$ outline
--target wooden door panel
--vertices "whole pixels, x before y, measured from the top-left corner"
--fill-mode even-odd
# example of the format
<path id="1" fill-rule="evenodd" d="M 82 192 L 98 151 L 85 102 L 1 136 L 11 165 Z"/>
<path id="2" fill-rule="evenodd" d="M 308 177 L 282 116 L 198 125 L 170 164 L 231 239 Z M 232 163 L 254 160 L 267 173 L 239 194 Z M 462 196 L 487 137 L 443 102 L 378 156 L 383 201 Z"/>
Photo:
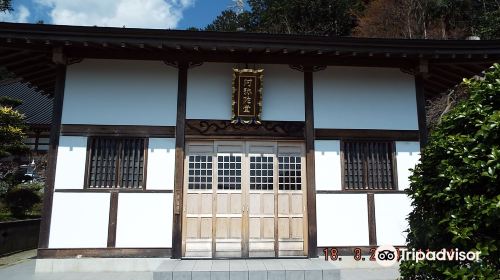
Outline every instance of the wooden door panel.
<path id="1" fill-rule="evenodd" d="M 262 237 L 265 239 L 274 239 L 275 231 L 275 221 L 274 223 L 275 218 L 274 217 L 272 218 L 262 218 L 263 227 L 262 228 Z"/>
<path id="2" fill-rule="evenodd" d="M 213 195 L 210 193 L 204 193 L 202 194 L 201 195 L 201 200 L 200 204 L 201 210 L 200 208 L 200 213 L 204 215 L 211 215 L 212 211 L 212 207 Z"/>
<path id="3" fill-rule="evenodd" d="M 262 209 L 262 213 L 263 215 L 267 215 L 274 216 L 275 208 L 275 195 L 272 193 L 263 193 L 261 197 L 262 201 L 262 205 L 263 205 Z"/>
<path id="4" fill-rule="evenodd" d="M 305 233 L 307 223 L 305 213 L 305 178 L 301 178 L 305 172 L 302 144 L 281 144 L 277 142 L 241 142 L 217 141 L 210 144 L 199 142 L 192 146 L 188 145 L 188 152 L 186 156 L 186 179 L 183 244 L 185 257 L 219 257 L 223 258 L 293 256 L 302 256 L 306 254 Z M 196 170 L 190 171 L 190 166 Z"/>
<path id="5" fill-rule="evenodd" d="M 190 192 L 186 194 L 185 235 L 185 257 L 211 257 L 212 253 L 212 211 L 211 207 L 212 203 L 211 194 Z"/>
<path id="6" fill-rule="evenodd" d="M 287 215 L 290 213 L 289 196 L 288 194 L 278 194 L 278 214 L 281 215 Z"/>
<path id="7" fill-rule="evenodd" d="M 205 239 L 212 239 L 212 218 L 201 218 L 200 237 L 200 238 Z"/>
<path id="8" fill-rule="evenodd" d="M 241 239 L 242 229 L 242 218 L 230 218 L 230 238 L 235 239 Z"/>

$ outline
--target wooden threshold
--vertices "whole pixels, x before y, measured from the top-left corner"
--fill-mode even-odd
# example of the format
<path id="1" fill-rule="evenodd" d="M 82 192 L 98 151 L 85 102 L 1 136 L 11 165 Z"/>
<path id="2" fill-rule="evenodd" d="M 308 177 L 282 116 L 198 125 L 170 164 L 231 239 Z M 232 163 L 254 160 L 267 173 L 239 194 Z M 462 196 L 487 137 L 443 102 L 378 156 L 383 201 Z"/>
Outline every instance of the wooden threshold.
<path id="1" fill-rule="evenodd" d="M 171 248 L 89 248 L 81 249 L 67 248 L 65 249 L 38 249 L 37 258 L 41 259 L 52 258 L 116 258 L 167 258 L 171 258 Z"/>

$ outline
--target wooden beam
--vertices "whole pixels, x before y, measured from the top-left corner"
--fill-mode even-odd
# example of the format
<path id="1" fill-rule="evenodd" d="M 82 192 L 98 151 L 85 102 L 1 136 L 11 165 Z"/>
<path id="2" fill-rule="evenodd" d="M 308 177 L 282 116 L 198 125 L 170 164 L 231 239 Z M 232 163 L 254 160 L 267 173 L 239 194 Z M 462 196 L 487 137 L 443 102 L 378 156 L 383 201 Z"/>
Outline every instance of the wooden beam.
<path id="1" fill-rule="evenodd" d="M 223 139 L 239 140 L 251 138 L 260 139 L 291 140 L 304 140 L 304 122 L 294 121 L 262 121 L 260 125 L 233 124 L 228 120 L 203 120 L 189 119 L 185 121 L 186 128 L 185 133 L 187 139 Z"/>
<path id="2" fill-rule="evenodd" d="M 117 257 L 122 258 L 126 257 L 133 258 L 167 258 L 171 257 L 171 248 L 89 248 L 83 249 L 77 248 L 79 249 L 39 249 L 38 252 L 37 258 L 73 258 L 73 259 L 81 257 L 86 258 L 110 258 Z"/>
<path id="3" fill-rule="evenodd" d="M 449 69 L 445 69 L 437 67 L 432 67 L 431 70 L 432 73 L 437 73 L 438 75 L 443 77 L 447 79 L 447 80 L 454 81 L 454 83 L 459 83 L 461 82 L 463 78 L 467 78 L 459 74 L 455 73 L 457 72 L 449 71 Z"/>
<path id="4" fill-rule="evenodd" d="M 7 61 L 10 61 L 12 59 L 16 59 L 17 57 L 26 55 L 28 53 L 25 51 L 15 51 L 15 52 L 5 55 L 2 54 L 0 57 L 0 65 L 4 64 L 6 60 Z"/>
<path id="5" fill-rule="evenodd" d="M 315 139 L 326 140 L 352 138 L 377 139 L 391 140 L 398 141 L 417 141 L 419 138 L 419 130 L 387 130 L 365 129 L 315 129 Z"/>
<path id="6" fill-rule="evenodd" d="M 423 78 L 425 82 L 426 86 L 429 85 L 430 85 L 438 91 L 438 92 L 435 93 L 442 93 L 446 91 L 446 90 L 450 88 L 450 86 L 449 85 L 445 85 L 441 83 L 430 78 L 426 79 Z"/>
<path id="7" fill-rule="evenodd" d="M 307 205 L 308 237 L 308 255 L 311 259 L 317 257 L 317 228 L 316 205 L 315 173 L 315 150 L 314 143 L 315 139 L 314 122 L 313 93 L 313 67 L 304 67 L 304 88 L 305 110 L 305 121 L 306 171 Z"/>
<path id="8" fill-rule="evenodd" d="M 90 125 L 70 124 L 61 125 L 61 135 L 68 136 L 105 136 L 122 137 L 126 136 L 131 137 L 141 137 L 164 138 L 168 138 L 175 137 L 175 127 L 171 126 L 150 126 L 128 125 Z"/>
<path id="9" fill-rule="evenodd" d="M 172 245 L 172 257 L 178 259 L 182 257 L 182 227 L 183 199 L 184 177 L 185 136 L 186 106 L 188 62 L 180 62 L 178 70 L 178 86 L 177 109 L 176 131 L 175 135 L 176 139 L 175 158 L 175 168 L 173 208 Z"/>
<path id="10" fill-rule="evenodd" d="M 28 79 L 24 79 L 26 80 L 33 84 L 38 84 L 43 85 L 45 81 L 46 82 L 51 82 L 52 84 L 55 80 L 55 73 L 51 72 L 49 72 L 43 75 L 40 75 L 36 77 Z"/>
<path id="11" fill-rule="evenodd" d="M 22 65 L 14 67 L 9 67 L 8 70 L 12 72 L 16 73 L 20 72 L 21 73 L 24 71 L 29 71 L 32 69 L 34 69 L 42 67 L 46 67 L 47 65 L 51 65 L 50 62 L 46 61 L 41 61 L 36 63 L 27 65 Z"/>
<path id="12" fill-rule="evenodd" d="M 5 62 L 1 63 L 2 65 L 8 68 L 13 67 L 15 67 L 19 65 L 26 65 L 27 61 L 28 62 L 34 61 L 46 58 L 46 56 L 45 54 L 34 56 L 31 54 L 30 54 L 25 57 L 21 59 L 16 59 L 10 62 Z M 31 66 L 31 63 L 27 63 L 30 64 Z"/>
<path id="13" fill-rule="evenodd" d="M 457 65 L 448 65 L 446 66 L 450 68 L 462 74 L 459 74 L 465 77 L 463 78 L 469 78 L 479 74 L 481 72 L 479 71 L 471 70 L 471 69 Z"/>
<path id="14" fill-rule="evenodd" d="M 255 51 L 249 54 L 246 50 L 245 53 L 225 51 L 197 51 L 189 52 L 175 49 L 170 52 L 157 51 L 135 50 L 133 54 L 128 50 L 122 48 L 115 50 L 99 49 L 101 50 L 90 50 L 83 48 L 75 48 L 68 50 L 68 56 L 78 58 L 115 59 L 142 60 L 163 60 L 176 61 L 180 57 L 188 61 L 240 63 L 280 64 L 311 65 L 309 66 L 320 65 L 356 66 L 397 68 L 406 67 L 410 67 L 414 63 L 409 59 L 393 58 L 395 59 L 380 58 L 352 57 L 347 58 L 327 54 L 323 55 L 317 55 L 316 52 L 310 54 L 298 55 L 292 55 L 291 50 L 285 56 L 281 53 L 273 55 L 269 53 L 259 53 Z"/>
<path id="15" fill-rule="evenodd" d="M 43 202 L 42 217 L 40 228 L 39 243 L 39 248 L 48 248 L 49 243 L 51 219 L 52 214 L 53 196 L 55 177 L 57 162 L 57 156 L 59 143 L 62 112 L 66 74 L 66 65 L 62 64 L 58 64 L 56 67 L 56 82 L 55 95 L 53 101 L 53 110 L 52 123 L 50 135 L 50 142 L 48 154 L 48 163 L 47 167 Z"/>
<path id="16" fill-rule="evenodd" d="M 30 71 L 16 72 L 16 75 L 23 78 L 24 79 L 28 80 L 32 78 L 33 77 L 37 77 L 38 75 L 50 72 L 51 73 L 54 75 L 54 69 L 45 67 L 32 71 L 34 70 Z"/>
<path id="17" fill-rule="evenodd" d="M 441 84 L 446 87 L 449 88 L 458 83 L 458 81 L 450 80 L 443 76 L 439 74 L 435 73 L 431 73 L 427 78 L 427 79 L 431 79 L 436 82 Z"/>

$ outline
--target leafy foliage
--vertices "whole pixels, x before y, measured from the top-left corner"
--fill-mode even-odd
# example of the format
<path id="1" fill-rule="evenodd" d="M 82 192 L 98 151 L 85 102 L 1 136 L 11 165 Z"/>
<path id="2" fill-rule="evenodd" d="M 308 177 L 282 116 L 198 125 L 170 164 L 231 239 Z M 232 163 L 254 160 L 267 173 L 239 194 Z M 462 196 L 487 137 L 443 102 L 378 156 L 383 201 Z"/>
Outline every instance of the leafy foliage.
<path id="1" fill-rule="evenodd" d="M 464 80 L 464 85 L 471 96 L 448 112 L 432 133 L 428 144 L 423 151 L 421 163 L 417 165 L 411 177 L 411 184 L 407 192 L 413 200 L 413 210 L 409 216 L 408 247 L 418 249 L 428 249 L 438 251 L 443 248 L 451 249 L 457 248 L 463 251 L 481 251 L 480 262 L 455 262 L 425 261 L 417 263 L 409 261 L 403 262 L 400 268 L 403 279 L 496 279 L 500 273 L 500 196 L 500 65 L 496 64 L 480 79 Z"/>
<path id="2" fill-rule="evenodd" d="M 415 39 L 463 39 L 468 36 L 475 35 L 479 36 L 483 39 L 491 39 L 500 38 L 500 1 L 496 0 L 247 0 L 248 10 L 243 12 L 239 12 L 229 9 L 222 12 L 205 30 L 218 31 L 240 31 L 287 34 L 302 34 L 340 36 L 354 35 L 360 37 L 406 38 Z"/>
<path id="3" fill-rule="evenodd" d="M 232 32 L 237 31 L 241 28 L 244 30 L 252 30 L 253 28 L 250 22 L 251 15 L 249 12 L 245 12 L 238 14 L 231 10 L 224 10 L 214 21 L 205 28 L 205 30 L 210 31 L 219 31 Z"/>
<path id="4" fill-rule="evenodd" d="M 11 11 L 13 10 L 11 0 L 0 0 L 0 11 L 4 11 L 3 12 L 7 11 Z"/>
<path id="5" fill-rule="evenodd" d="M 483 3 L 483 5 L 478 5 L 477 12 L 473 14 L 472 25 L 474 29 L 474 33 L 483 39 L 496 39 L 500 38 L 500 1 L 478 1 Z"/>
<path id="6" fill-rule="evenodd" d="M 479 36 L 483 39 L 492 39 L 500 37 L 500 1 L 496 0 L 371 0 L 362 14 L 358 15 L 359 23 L 354 32 L 356 36 L 368 37 L 404 38 L 417 39 L 421 38 L 430 39 L 462 39 L 468 36 L 475 35 Z"/>
<path id="7" fill-rule="evenodd" d="M 249 11 L 238 14 L 231 10 L 225 10 L 215 19 L 213 23 L 207 26 L 206 30 L 227 31 L 236 31 L 240 28 L 250 32 L 274 33 L 289 34 L 304 34 L 319 35 L 342 36 L 349 35 L 352 29 L 356 24 L 354 13 L 363 7 L 361 0 L 341 0 L 248 0 Z"/>
<path id="8" fill-rule="evenodd" d="M 21 101 L 5 97 L 0 97 L 0 158 L 6 157 L 17 154 L 21 154 L 27 151 L 27 147 L 25 146 L 23 141 L 25 137 L 26 126 L 24 122 L 24 115 L 13 108 L 21 103 Z"/>
<path id="9" fill-rule="evenodd" d="M 32 209 L 36 204 L 41 202 L 40 189 L 40 184 L 22 184 L 8 191 L 5 197 L 5 202 L 10 211 L 14 217 L 19 218 L 24 217 L 28 211 Z"/>

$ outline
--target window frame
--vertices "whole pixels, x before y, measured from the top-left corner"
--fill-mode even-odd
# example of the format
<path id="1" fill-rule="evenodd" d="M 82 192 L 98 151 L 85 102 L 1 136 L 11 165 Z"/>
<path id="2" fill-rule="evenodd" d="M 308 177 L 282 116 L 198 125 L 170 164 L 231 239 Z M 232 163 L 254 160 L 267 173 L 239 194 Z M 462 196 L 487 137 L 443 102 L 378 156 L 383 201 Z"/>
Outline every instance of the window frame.
<path id="1" fill-rule="evenodd" d="M 382 193 L 387 192 L 397 192 L 401 191 L 398 185 L 397 160 L 396 153 L 396 140 L 393 140 L 381 138 L 341 138 L 340 141 L 341 181 L 341 190 L 344 192 L 349 192 L 354 193 L 359 192 L 363 193 L 372 192 Z M 390 154 L 393 183 L 392 189 L 371 189 L 366 185 L 361 189 L 346 189 L 347 186 L 345 178 L 345 158 L 346 154 L 344 148 L 345 142 L 363 142 L 365 143 L 382 142 L 390 143 L 392 149 Z M 367 182 L 367 178 L 368 176 L 367 172 L 363 172 L 363 182 Z M 363 164 L 364 170 L 367 170 L 367 162 L 363 158 Z"/>
<path id="2" fill-rule="evenodd" d="M 84 187 L 85 190 L 97 191 L 102 190 L 107 191 L 111 190 L 122 191 L 146 191 L 147 180 L 148 156 L 149 138 L 141 136 L 119 136 L 97 135 L 91 135 L 87 137 L 86 160 L 85 164 Z M 121 181 L 122 177 L 122 172 L 118 172 L 117 176 L 115 179 L 115 186 L 111 187 L 90 187 L 90 179 L 92 152 L 92 140 L 97 138 L 104 139 L 113 139 L 118 141 L 122 141 L 128 139 L 141 139 L 144 141 L 143 154 L 143 174 L 142 187 L 132 188 L 119 187 L 117 183 Z M 120 156 L 118 156 L 115 167 L 115 169 L 121 170 L 123 168 L 122 164 L 122 160 Z M 121 155 L 120 151 L 117 155 Z"/>

